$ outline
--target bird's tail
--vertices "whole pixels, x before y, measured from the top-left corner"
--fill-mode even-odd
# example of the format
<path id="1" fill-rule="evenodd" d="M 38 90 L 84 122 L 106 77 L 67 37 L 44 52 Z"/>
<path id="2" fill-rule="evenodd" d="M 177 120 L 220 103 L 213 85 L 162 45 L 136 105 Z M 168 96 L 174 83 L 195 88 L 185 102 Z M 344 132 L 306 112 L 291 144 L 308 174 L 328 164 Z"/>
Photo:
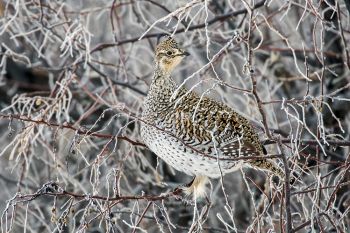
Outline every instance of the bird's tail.
<path id="1" fill-rule="evenodd" d="M 285 174 L 284 170 L 277 165 L 273 160 L 268 159 L 265 159 L 261 160 L 255 160 L 250 162 L 253 167 L 264 170 L 266 170 L 276 176 L 283 181 L 285 180 Z"/>

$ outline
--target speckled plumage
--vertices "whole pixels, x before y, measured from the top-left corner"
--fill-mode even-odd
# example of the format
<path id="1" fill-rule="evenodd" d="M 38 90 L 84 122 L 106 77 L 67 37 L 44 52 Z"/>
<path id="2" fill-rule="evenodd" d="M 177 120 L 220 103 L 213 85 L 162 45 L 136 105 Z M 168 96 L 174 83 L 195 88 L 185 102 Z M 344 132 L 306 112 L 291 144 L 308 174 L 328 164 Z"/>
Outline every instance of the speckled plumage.
<path id="1" fill-rule="evenodd" d="M 228 106 L 206 97 L 201 97 L 195 93 L 177 85 L 171 77 L 170 73 L 186 54 L 171 37 L 158 45 L 156 52 L 156 64 L 155 73 L 145 102 L 142 117 L 145 122 L 141 126 L 141 135 L 145 143 L 154 153 L 176 169 L 194 176 L 205 176 L 216 178 L 223 174 L 234 171 L 245 164 L 258 168 L 268 170 L 281 177 L 284 172 L 270 160 L 250 160 L 249 165 L 245 160 L 229 161 L 240 156 L 260 156 L 265 154 L 264 149 L 256 133 L 248 121 Z"/>

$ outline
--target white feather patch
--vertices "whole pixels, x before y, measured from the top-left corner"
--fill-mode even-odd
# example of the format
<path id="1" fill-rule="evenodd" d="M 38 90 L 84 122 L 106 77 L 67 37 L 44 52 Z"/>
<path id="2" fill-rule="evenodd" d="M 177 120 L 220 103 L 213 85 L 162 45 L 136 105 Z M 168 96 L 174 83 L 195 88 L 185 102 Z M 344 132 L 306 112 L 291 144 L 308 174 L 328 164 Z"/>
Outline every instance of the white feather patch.
<path id="1" fill-rule="evenodd" d="M 193 196 L 193 200 L 199 199 L 205 197 L 206 193 L 206 185 L 208 182 L 208 177 L 206 176 L 196 176 L 192 183 L 190 187 L 183 188 L 186 195 L 191 195 Z"/>

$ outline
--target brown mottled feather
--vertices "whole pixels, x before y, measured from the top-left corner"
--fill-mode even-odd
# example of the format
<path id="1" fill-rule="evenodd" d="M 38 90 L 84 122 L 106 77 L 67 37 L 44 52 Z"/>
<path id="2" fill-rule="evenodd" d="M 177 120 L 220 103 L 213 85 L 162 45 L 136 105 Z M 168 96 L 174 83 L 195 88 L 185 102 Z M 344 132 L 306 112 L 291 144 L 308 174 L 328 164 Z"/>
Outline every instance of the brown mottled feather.
<path id="1" fill-rule="evenodd" d="M 185 53 L 172 38 L 168 38 L 156 48 L 156 67 L 155 74 L 146 99 L 142 117 L 149 124 L 141 124 L 141 134 L 146 144 L 159 156 L 175 168 L 191 175 L 217 177 L 224 173 L 230 172 L 242 165 L 242 161 L 227 161 L 218 163 L 219 159 L 235 158 L 242 156 L 261 156 L 267 153 L 259 140 L 258 136 L 247 119 L 242 116 L 226 105 L 206 97 L 201 97 L 195 93 L 177 85 L 170 76 L 171 72 L 180 61 Z M 269 159 L 262 159 L 248 161 L 250 165 L 257 168 L 268 170 L 283 178 L 283 171 Z M 206 183 L 202 180 L 194 183 Z M 202 154 L 210 156 L 206 157 Z"/>

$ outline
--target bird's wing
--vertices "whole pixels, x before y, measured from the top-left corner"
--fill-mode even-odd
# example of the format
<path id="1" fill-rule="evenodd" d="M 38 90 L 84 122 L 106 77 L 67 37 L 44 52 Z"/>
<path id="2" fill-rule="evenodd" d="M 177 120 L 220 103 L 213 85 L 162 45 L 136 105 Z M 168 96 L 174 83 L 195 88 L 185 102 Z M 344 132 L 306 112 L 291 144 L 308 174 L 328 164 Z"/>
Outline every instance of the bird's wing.
<path id="1" fill-rule="evenodd" d="M 224 156 L 231 157 L 251 156 L 259 156 L 261 155 L 261 151 L 259 149 L 252 145 L 252 143 L 245 141 L 239 142 L 241 141 L 236 141 L 238 142 L 233 142 L 226 145 L 220 148 L 220 149 Z"/>
<path id="2" fill-rule="evenodd" d="M 262 150 L 262 146 L 257 135 L 254 131 L 248 120 L 243 117 L 227 106 L 208 98 L 203 98 L 199 99 L 196 95 L 192 94 L 189 99 L 185 100 L 186 104 L 177 103 L 179 104 L 174 107 L 174 112 L 170 114 L 173 119 L 168 121 L 176 125 L 172 128 L 175 135 L 178 137 L 187 145 L 205 153 L 213 155 L 218 153 L 226 157 L 233 157 L 253 155 L 261 155 Z"/>

